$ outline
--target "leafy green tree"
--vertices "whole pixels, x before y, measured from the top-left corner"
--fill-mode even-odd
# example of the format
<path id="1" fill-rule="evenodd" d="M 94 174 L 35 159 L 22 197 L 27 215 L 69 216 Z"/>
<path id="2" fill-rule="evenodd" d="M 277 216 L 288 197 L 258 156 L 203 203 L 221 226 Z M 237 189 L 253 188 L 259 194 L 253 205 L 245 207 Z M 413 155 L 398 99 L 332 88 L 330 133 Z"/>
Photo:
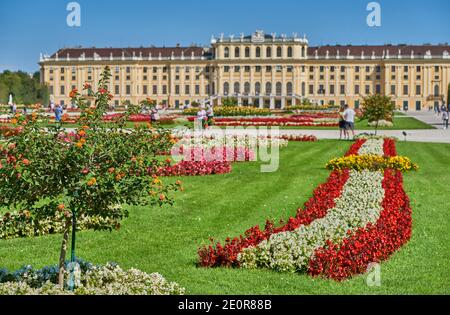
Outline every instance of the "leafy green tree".
<path id="1" fill-rule="evenodd" d="M 361 120 L 366 120 L 367 119 L 369 123 L 371 122 L 375 122 L 375 134 L 377 134 L 378 126 L 380 120 L 385 120 L 392 121 L 393 113 L 395 108 L 395 104 L 392 99 L 388 96 L 379 94 L 375 94 L 364 97 L 362 103 L 362 115 Z"/>
<path id="2" fill-rule="evenodd" d="M 110 72 L 106 66 L 99 82 L 97 91 L 92 90 L 91 85 L 85 85 L 85 91 L 94 97 L 93 105 L 89 105 L 85 97 L 76 90 L 71 91 L 70 95 L 81 110 L 80 127 L 72 132 L 58 128 L 45 128 L 46 123 L 36 110 L 30 116 L 18 115 L 12 121 L 19 131 L 14 135 L 6 139 L 0 139 L 0 206 L 26 211 L 37 222 L 50 219 L 59 221 L 63 226 L 63 233 L 60 251 L 60 266 L 59 285 L 64 287 L 65 261 L 70 230 L 72 230 L 72 261 L 75 261 L 75 240 L 76 222 L 87 218 L 91 220 L 89 227 L 95 230 L 119 228 L 121 219 L 129 214 L 121 205 L 160 205 L 173 202 L 171 192 L 180 188 L 181 183 L 165 184 L 158 178 L 157 173 L 163 162 L 156 157 L 160 152 L 165 151 L 172 138 L 169 131 L 147 127 L 127 130 L 123 130 L 128 113 L 106 128 L 102 123 L 102 117 L 107 109 L 112 96 L 108 91 Z M 104 222 L 111 222 L 106 227 Z"/>
<path id="3" fill-rule="evenodd" d="M 47 103 L 49 98 L 48 87 L 40 83 L 40 72 L 35 72 L 31 77 L 29 74 L 22 71 L 12 72 L 7 70 L 0 74 L 0 103 L 7 103 L 9 99 L 9 94 L 13 93 L 15 103 L 29 105 L 38 103 L 43 104 Z"/>

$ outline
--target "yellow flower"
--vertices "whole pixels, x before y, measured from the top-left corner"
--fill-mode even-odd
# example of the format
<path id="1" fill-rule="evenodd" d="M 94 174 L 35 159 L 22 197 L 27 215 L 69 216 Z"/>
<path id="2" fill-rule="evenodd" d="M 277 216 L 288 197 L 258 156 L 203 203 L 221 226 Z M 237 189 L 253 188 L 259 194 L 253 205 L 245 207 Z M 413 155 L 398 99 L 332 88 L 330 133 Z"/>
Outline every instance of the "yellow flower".
<path id="1" fill-rule="evenodd" d="M 87 183 L 88 186 L 92 186 L 96 184 L 97 182 L 95 177 L 94 177 L 90 179 Z"/>

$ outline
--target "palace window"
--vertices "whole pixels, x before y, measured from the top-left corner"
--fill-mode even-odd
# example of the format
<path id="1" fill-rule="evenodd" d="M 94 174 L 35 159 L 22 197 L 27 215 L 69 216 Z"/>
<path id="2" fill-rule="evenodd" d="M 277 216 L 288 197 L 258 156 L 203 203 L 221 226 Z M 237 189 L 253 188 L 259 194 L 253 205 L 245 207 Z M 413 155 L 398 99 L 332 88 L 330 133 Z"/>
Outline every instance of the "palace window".
<path id="1" fill-rule="evenodd" d="M 118 95 L 120 94 L 120 86 L 119 85 L 115 85 L 115 94 Z"/>
<path id="2" fill-rule="evenodd" d="M 261 66 L 256 66 L 255 69 L 256 72 L 261 72 Z"/>
<path id="3" fill-rule="evenodd" d="M 65 95 L 65 86 L 61 85 L 60 88 L 60 95 Z"/>
<path id="4" fill-rule="evenodd" d="M 356 66 L 355 68 L 355 72 L 358 73 L 360 72 L 360 66 Z"/>
<path id="5" fill-rule="evenodd" d="M 302 55 L 302 57 L 306 57 L 306 51 L 305 47 L 302 47 L 301 53 Z"/>
<path id="6" fill-rule="evenodd" d="M 229 51 L 229 47 L 225 47 L 224 50 L 224 58 L 229 58 L 230 56 Z"/>
<path id="7" fill-rule="evenodd" d="M 439 85 L 435 85 L 434 90 L 434 96 L 439 96 Z"/>
<path id="8" fill-rule="evenodd" d="M 291 96 L 293 93 L 293 87 L 291 82 L 287 82 L 286 87 L 286 89 L 287 95 Z"/>
<path id="9" fill-rule="evenodd" d="M 287 66 L 286 70 L 287 68 L 287 72 L 293 72 L 293 66 Z"/>
<path id="10" fill-rule="evenodd" d="M 167 85 L 163 85 L 162 88 L 162 94 L 165 95 L 167 94 Z"/>
<path id="11" fill-rule="evenodd" d="M 148 69 L 147 67 L 143 67 L 143 73 L 147 73 Z"/>
<path id="12" fill-rule="evenodd" d="M 322 85 L 319 85 L 318 94 L 325 94 L 325 90 L 324 85 L 320 84 Z"/>
<path id="13" fill-rule="evenodd" d="M 246 58 L 250 58 L 250 48 L 249 47 L 245 47 L 245 56 Z"/>
<path id="14" fill-rule="evenodd" d="M 175 94 L 178 95 L 180 94 L 180 86 L 179 85 L 175 85 Z"/>
<path id="15" fill-rule="evenodd" d="M 229 66 L 224 66 L 224 72 L 229 72 L 230 68 Z"/>
<path id="16" fill-rule="evenodd" d="M 416 95 L 420 95 L 421 93 L 421 86 L 420 85 L 416 85 Z"/>
<path id="17" fill-rule="evenodd" d="M 200 86 L 199 85 L 195 85 L 195 94 L 198 95 L 200 94 Z"/>
<path id="18" fill-rule="evenodd" d="M 335 70 L 335 66 L 331 66 L 330 68 L 330 72 L 334 72 Z"/>
<path id="19" fill-rule="evenodd" d="M 148 94 L 148 86 L 147 85 L 143 85 L 143 94 L 146 95 Z"/>
<path id="20" fill-rule="evenodd" d="M 131 72 L 131 68 L 130 67 L 126 67 L 126 73 L 130 73 Z"/>
<path id="21" fill-rule="evenodd" d="M 244 87 L 244 92 L 245 94 L 249 94 L 250 92 L 250 84 L 249 82 L 245 82 Z"/>
<path id="22" fill-rule="evenodd" d="M 359 75 L 355 75 L 355 80 L 360 80 L 360 76 Z"/>
<path id="23" fill-rule="evenodd" d="M 76 80 L 76 76 L 74 75 L 73 74 L 71 78 L 73 82 L 74 81 Z"/>
<path id="24" fill-rule="evenodd" d="M 314 67 L 312 66 L 309 67 L 309 72 L 314 72 Z"/>
<path id="25" fill-rule="evenodd" d="M 439 66 L 435 66 L 435 72 L 439 72 Z"/>
<path id="26" fill-rule="evenodd" d="M 235 66 L 234 68 L 234 72 L 240 72 L 240 66 Z"/>
<path id="27" fill-rule="evenodd" d="M 277 82 L 276 85 L 276 93 L 277 95 L 281 95 L 282 93 L 282 84 L 281 82 Z"/>
<path id="28" fill-rule="evenodd" d="M 268 95 L 272 93 L 272 84 L 269 82 L 267 82 L 265 88 L 266 94 Z"/>
<path id="29" fill-rule="evenodd" d="M 346 67 L 345 66 L 341 66 L 340 70 L 341 72 L 345 72 Z"/>
<path id="30" fill-rule="evenodd" d="M 157 73 L 157 67 L 153 67 L 153 73 Z"/>
<path id="31" fill-rule="evenodd" d="M 266 66 L 266 72 L 271 72 L 272 70 L 272 66 Z"/>
<path id="32" fill-rule="evenodd" d="M 391 72 L 395 72 L 396 70 L 396 66 L 391 66 Z"/>
<path id="33" fill-rule="evenodd" d="M 240 56 L 240 51 L 239 47 L 236 47 L 235 50 L 234 56 L 235 58 L 239 58 Z"/>
<path id="34" fill-rule="evenodd" d="M 312 95 L 314 94 L 314 85 L 309 85 L 309 94 Z"/>
<path id="35" fill-rule="evenodd" d="M 260 47 L 256 47 L 256 49 L 255 54 L 257 58 L 261 57 L 261 48 Z"/>
<path id="36" fill-rule="evenodd" d="M 329 88 L 330 94 L 333 95 L 335 94 L 335 86 L 334 85 L 330 85 Z"/>
<path id="37" fill-rule="evenodd" d="M 190 85 L 185 85 L 185 94 L 188 95 L 190 94 Z"/>
<path id="38" fill-rule="evenodd" d="M 382 85 L 378 84 L 376 86 L 376 94 L 380 94 L 381 92 L 381 86 Z"/>
<path id="39" fill-rule="evenodd" d="M 272 56 L 272 49 L 271 47 L 267 47 L 266 50 L 266 56 L 267 58 L 271 58 Z"/>
<path id="40" fill-rule="evenodd" d="M 158 94 L 157 89 L 157 85 L 153 85 L 152 89 L 154 90 L 152 91 L 154 95 L 157 95 Z"/>
<path id="41" fill-rule="evenodd" d="M 180 72 L 180 68 L 181 67 L 177 66 L 175 68 L 175 73 L 179 73 Z"/>
<path id="42" fill-rule="evenodd" d="M 324 72 L 324 66 L 320 66 L 320 72 Z"/>
<path id="43" fill-rule="evenodd" d="M 228 82 L 224 82 L 223 88 L 224 92 L 224 95 L 228 95 L 229 93 L 229 84 Z"/>
<path id="44" fill-rule="evenodd" d="M 276 71 L 277 72 L 282 72 L 282 66 L 280 65 L 278 65 L 275 67 Z"/>
<path id="45" fill-rule="evenodd" d="M 416 66 L 416 72 L 421 72 L 421 66 Z"/>
<path id="46" fill-rule="evenodd" d="M 305 82 L 302 82 L 301 87 L 301 92 L 303 96 L 306 94 L 306 86 Z"/>
<path id="47" fill-rule="evenodd" d="M 185 78 L 185 80 L 190 80 L 190 76 L 188 75 L 186 75 Z"/>
<path id="48" fill-rule="evenodd" d="M 279 45 L 277 48 L 277 57 L 280 57 L 278 58 L 282 57 L 282 49 Z"/>
<path id="49" fill-rule="evenodd" d="M 403 95 L 408 95 L 408 85 L 404 85 L 403 88 Z"/>
<path id="50" fill-rule="evenodd" d="M 291 57 L 289 58 L 293 57 L 293 49 L 290 45 L 287 50 L 287 53 L 288 57 Z"/>
<path id="51" fill-rule="evenodd" d="M 245 66 L 244 69 L 245 72 L 250 72 L 250 66 Z"/>
<path id="52" fill-rule="evenodd" d="M 255 85 L 255 91 L 256 95 L 259 95 L 261 92 L 261 86 L 260 82 L 256 82 Z"/>
<path id="53" fill-rule="evenodd" d="M 370 85 L 365 85 L 365 93 L 366 95 L 370 94 Z"/>
<path id="54" fill-rule="evenodd" d="M 395 85 L 391 85 L 391 93 L 389 94 L 394 95 L 396 94 L 396 86 Z"/>
<path id="55" fill-rule="evenodd" d="M 131 86 L 130 85 L 126 85 L 126 94 L 129 95 L 131 94 Z"/>
<path id="56" fill-rule="evenodd" d="M 355 94 L 360 94 L 360 86 L 359 85 L 355 85 Z"/>
<path id="57" fill-rule="evenodd" d="M 341 95 L 345 95 L 345 85 L 340 85 L 340 93 Z"/>
<path id="58" fill-rule="evenodd" d="M 240 84 L 239 82 L 235 82 L 234 85 L 234 93 L 239 94 L 240 92 Z"/>
<path id="59" fill-rule="evenodd" d="M 335 76 L 334 75 L 330 75 L 330 80 L 334 80 L 335 78 Z"/>
<path id="60" fill-rule="evenodd" d="M 62 74 L 64 74 L 65 68 L 63 67 L 61 67 L 60 72 Z"/>
<path id="61" fill-rule="evenodd" d="M 407 73 L 408 73 L 408 66 L 404 66 L 404 72 Z"/>
<path id="62" fill-rule="evenodd" d="M 376 72 L 379 73 L 381 72 L 381 67 L 380 66 L 376 66 Z"/>

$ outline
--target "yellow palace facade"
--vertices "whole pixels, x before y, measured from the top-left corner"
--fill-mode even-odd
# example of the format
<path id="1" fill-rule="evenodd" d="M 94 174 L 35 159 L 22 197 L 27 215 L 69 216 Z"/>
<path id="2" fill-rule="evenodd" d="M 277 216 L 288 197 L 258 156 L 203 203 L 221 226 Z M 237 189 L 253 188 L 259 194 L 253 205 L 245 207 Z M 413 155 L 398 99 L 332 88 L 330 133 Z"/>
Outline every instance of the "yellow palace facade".
<path id="1" fill-rule="evenodd" d="M 234 97 L 240 106 L 266 107 L 275 109 L 297 104 L 306 98 L 317 104 L 348 104 L 353 107 L 359 107 L 362 98 L 366 95 L 378 93 L 389 95 L 395 100 L 397 107 L 406 110 L 423 110 L 435 105 L 441 105 L 447 100 L 450 81 L 450 48 L 449 44 L 429 45 L 394 45 L 364 46 L 342 45 L 311 47 L 306 37 L 266 34 L 262 30 L 249 35 L 212 37 L 209 47 L 87 48 L 64 48 L 51 55 L 40 55 L 41 81 L 49 86 L 51 98 L 57 103 L 70 106 L 69 92 L 74 88 L 81 90 L 84 83 L 89 81 L 94 87 L 104 66 L 109 66 L 112 73 L 110 91 L 114 95 L 113 104 L 120 105 L 128 103 L 135 104 L 148 96 L 161 104 L 176 108 L 195 102 L 206 102 L 220 106 L 224 98 Z"/>

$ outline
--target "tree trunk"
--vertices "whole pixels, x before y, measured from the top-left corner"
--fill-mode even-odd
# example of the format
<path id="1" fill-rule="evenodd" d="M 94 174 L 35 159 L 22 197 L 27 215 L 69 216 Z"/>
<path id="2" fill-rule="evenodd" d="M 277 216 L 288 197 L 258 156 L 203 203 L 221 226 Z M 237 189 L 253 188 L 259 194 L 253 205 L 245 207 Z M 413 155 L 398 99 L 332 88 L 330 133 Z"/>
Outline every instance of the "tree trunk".
<path id="1" fill-rule="evenodd" d="M 59 278 L 58 283 L 61 289 L 64 289 L 65 266 L 68 238 L 71 224 L 71 220 L 67 220 L 64 227 L 63 240 L 61 246 L 59 264 Z"/>

